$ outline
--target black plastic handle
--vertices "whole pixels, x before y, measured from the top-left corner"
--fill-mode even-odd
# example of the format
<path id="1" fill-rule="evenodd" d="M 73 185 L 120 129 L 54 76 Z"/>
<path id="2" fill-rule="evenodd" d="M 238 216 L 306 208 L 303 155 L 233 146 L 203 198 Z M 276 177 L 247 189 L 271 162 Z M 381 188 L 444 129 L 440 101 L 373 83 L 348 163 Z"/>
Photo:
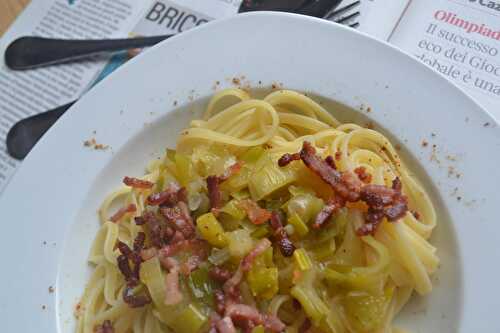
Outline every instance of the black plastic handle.
<path id="1" fill-rule="evenodd" d="M 34 146 L 45 133 L 76 101 L 73 101 L 69 103 L 48 111 L 23 119 L 14 124 L 7 134 L 6 140 L 7 150 L 10 156 L 20 160 L 24 159 Z"/>
<path id="2" fill-rule="evenodd" d="M 5 62 L 8 67 L 15 70 L 29 69 L 42 66 L 59 63 L 100 53 L 120 51 L 135 48 L 140 48 L 154 45 L 174 35 L 161 35 L 159 36 L 119 39 L 91 40 L 76 40 L 56 39 L 37 37 L 22 37 L 15 40 L 8 46 L 5 52 Z"/>

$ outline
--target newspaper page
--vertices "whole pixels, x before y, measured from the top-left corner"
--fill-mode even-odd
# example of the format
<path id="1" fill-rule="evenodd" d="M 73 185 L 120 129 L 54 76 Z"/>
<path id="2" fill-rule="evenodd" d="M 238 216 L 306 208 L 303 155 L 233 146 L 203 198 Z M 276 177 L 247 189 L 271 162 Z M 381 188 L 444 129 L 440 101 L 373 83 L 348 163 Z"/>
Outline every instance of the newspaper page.
<path id="1" fill-rule="evenodd" d="M 500 120 L 500 1 L 466 0 L 412 0 L 399 25 L 389 41 L 414 55 L 423 62 L 444 75 L 459 86 L 477 100 L 495 119 Z"/>
<path id="2" fill-rule="evenodd" d="M 107 58 L 103 57 L 95 58 L 90 60 L 26 71 L 12 71 L 6 68 L 4 63 L 0 63 L 0 194 L 20 162 L 7 155 L 5 139 L 8 131 L 14 123 L 23 118 L 45 111 L 72 101 L 81 95 L 94 80 L 107 62 Z M 2 55 L 9 42 L 22 35 L 30 35 L 57 38 L 107 38 L 115 36 L 124 36 L 124 31 L 128 32 L 144 9 L 142 4 L 138 6 L 142 1 L 130 0 L 81 0 L 69 2 L 68 0 L 53 0 L 49 1 L 33 1 L 22 14 L 0 41 L 0 51 Z"/>

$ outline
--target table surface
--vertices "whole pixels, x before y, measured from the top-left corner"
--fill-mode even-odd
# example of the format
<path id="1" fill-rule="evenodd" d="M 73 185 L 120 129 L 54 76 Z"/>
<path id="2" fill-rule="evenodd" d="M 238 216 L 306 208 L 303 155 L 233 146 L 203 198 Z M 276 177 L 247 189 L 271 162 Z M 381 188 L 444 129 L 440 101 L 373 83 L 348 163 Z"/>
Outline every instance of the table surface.
<path id="1" fill-rule="evenodd" d="M 0 0 L 0 37 L 5 32 L 19 14 L 26 6 L 31 0 Z"/>

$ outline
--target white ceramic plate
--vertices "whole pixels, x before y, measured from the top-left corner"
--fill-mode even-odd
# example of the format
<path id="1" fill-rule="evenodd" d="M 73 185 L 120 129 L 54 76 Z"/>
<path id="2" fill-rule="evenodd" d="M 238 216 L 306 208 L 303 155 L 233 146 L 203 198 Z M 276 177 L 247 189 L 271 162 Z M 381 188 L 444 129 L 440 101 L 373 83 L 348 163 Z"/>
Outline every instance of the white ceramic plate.
<path id="1" fill-rule="evenodd" d="M 215 82 L 220 81 L 220 87 L 232 85 L 231 79 L 238 76 L 244 84 L 268 86 L 273 83 L 339 101 L 359 111 L 337 108 L 338 118 L 365 121 L 369 118 L 404 147 L 403 155 L 431 192 L 439 213 L 439 225 L 433 237 L 443 263 L 434 280 L 435 290 L 429 297 L 415 297 L 398 319 L 402 326 L 417 332 L 500 332 L 500 323 L 497 319 L 500 306 L 500 250 L 500 229 L 498 218 L 500 172 L 499 166 L 500 131 L 491 117 L 450 82 L 397 49 L 349 29 L 325 21 L 286 14 L 261 13 L 244 15 L 210 24 L 170 39 L 133 60 L 84 96 L 42 139 L 25 161 L 0 200 L 0 217 L 2 229 L 0 250 L 2 263 L 0 309 L 2 332 L 73 332 L 73 309 L 83 289 L 89 269 L 86 260 L 89 248 L 98 226 L 96 211 L 103 197 L 119 184 L 124 175 L 141 175 L 148 160 L 160 154 L 166 146 L 173 147 L 178 133 L 201 108 L 209 95 L 213 94 Z M 106 151 L 97 151 L 83 146 L 83 141 L 92 138 L 111 147 Z M 422 146 L 423 139 L 429 143 L 427 147 Z M 54 286 L 55 292 L 49 292 L 49 286 Z"/>

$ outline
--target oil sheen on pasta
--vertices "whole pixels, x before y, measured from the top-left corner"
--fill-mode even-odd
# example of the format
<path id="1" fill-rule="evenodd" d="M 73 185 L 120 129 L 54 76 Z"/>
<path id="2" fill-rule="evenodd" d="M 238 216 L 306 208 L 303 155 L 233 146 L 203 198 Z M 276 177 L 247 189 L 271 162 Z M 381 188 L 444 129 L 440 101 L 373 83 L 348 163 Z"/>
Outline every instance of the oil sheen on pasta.
<path id="1" fill-rule="evenodd" d="M 99 211 L 101 226 L 92 246 L 89 258 L 93 271 L 76 311 L 78 332 L 178 332 L 332 332 L 390 333 L 403 331 L 392 326 L 392 321 L 414 292 L 423 295 L 432 291 L 430 275 L 437 269 L 439 262 L 435 248 L 427 241 L 436 225 L 436 214 L 429 197 L 388 140 L 376 131 L 353 124 L 341 124 L 322 106 L 300 93 L 284 90 L 274 92 L 261 99 L 253 99 L 245 90 L 227 89 L 213 96 L 202 119 L 194 120 L 179 136 L 176 150 L 167 149 L 163 158 L 151 161 L 142 177 L 128 179 L 105 199 Z M 372 232 L 360 233 L 370 209 L 364 201 L 344 202 L 334 208 L 320 226 L 315 224 L 328 203 L 340 197 L 331 186 L 302 162 L 299 154 L 285 166 L 279 166 L 278 161 L 285 153 L 294 154 L 304 150 L 305 142 L 314 148 L 316 156 L 327 160 L 338 172 L 360 176 L 356 183 L 382 185 L 390 189 L 395 178 L 400 181 L 408 211 L 394 222 L 382 217 Z M 220 110 L 220 100 L 235 101 L 230 107 Z"/>

